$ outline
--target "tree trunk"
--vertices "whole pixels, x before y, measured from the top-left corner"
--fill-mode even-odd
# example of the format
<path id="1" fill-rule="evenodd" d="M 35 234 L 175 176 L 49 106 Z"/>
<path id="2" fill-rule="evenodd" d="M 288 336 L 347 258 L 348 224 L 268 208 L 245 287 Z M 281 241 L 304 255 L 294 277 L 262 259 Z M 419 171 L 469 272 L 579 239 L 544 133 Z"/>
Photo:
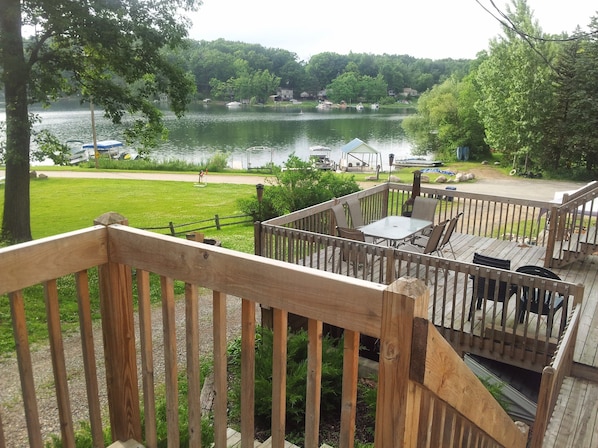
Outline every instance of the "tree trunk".
<path id="1" fill-rule="evenodd" d="M 21 34 L 21 11 L 20 0 L 0 0 L 0 52 L 3 56 L 3 78 L 6 106 L 6 169 L 5 192 L 4 208 L 1 238 L 9 242 L 18 242 L 32 240 L 30 220 L 30 188 L 29 169 L 30 136 L 31 132 L 28 111 L 27 84 L 29 77 L 29 68 L 25 60 L 23 42 Z"/>

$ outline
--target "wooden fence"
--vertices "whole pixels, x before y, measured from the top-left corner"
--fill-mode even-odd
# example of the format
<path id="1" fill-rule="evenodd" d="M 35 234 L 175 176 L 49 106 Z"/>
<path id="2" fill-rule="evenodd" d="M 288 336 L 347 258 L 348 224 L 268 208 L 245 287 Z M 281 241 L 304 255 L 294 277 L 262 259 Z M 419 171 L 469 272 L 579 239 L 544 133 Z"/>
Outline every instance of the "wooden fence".
<path id="1" fill-rule="evenodd" d="M 160 233 L 163 231 L 167 231 L 172 236 L 181 236 L 186 234 L 203 230 L 212 229 L 220 230 L 224 227 L 228 226 L 253 223 L 252 215 L 242 214 L 227 216 L 221 216 L 217 214 L 213 218 L 209 218 L 202 220 L 181 224 L 175 224 L 173 221 L 169 222 L 168 226 L 150 227 L 142 228 L 143 230 L 156 231 Z"/>

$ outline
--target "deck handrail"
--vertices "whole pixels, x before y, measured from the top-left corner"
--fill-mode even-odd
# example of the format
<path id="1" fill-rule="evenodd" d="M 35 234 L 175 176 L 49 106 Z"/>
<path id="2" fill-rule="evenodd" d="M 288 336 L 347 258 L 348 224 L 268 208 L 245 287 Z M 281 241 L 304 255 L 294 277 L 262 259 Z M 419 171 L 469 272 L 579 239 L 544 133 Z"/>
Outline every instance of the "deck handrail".
<path id="1" fill-rule="evenodd" d="M 504 240 L 512 240 L 540 246 L 546 246 L 548 234 L 545 224 L 547 212 L 554 204 L 546 201 L 512 198 L 452 190 L 447 190 L 442 187 L 421 186 L 421 195 L 439 199 L 435 217 L 436 223 L 449 219 L 463 212 L 463 217 L 459 221 L 457 231 L 461 233 Z M 355 193 L 265 221 L 264 224 L 287 227 L 332 235 L 335 229 L 329 225 L 333 221 L 331 209 L 333 205 L 340 203 L 345 204 L 351 200 L 359 200 L 365 224 L 389 215 L 401 215 L 402 205 L 411 195 L 412 186 L 398 183 L 385 183 Z"/>
<path id="2" fill-rule="evenodd" d="M 354 425 L 358 345 L 359 332 L 379 339 L 384 354 L 379 377 L 376 435 L 376 447 L 394 447 L 397 440 L 410 440 L 420 447 L 419 438 L 426 431 L 431 400 L 449 406 L 456 420 L 463 422 L 449 436 L 455 438 L 466 432 L 477 440 L 487 440 L 498 446 L 525 447 L 525 436 L 496 403 L 486 399 L 472 405 L 484 407 L 493 419 L 476 419 L 460 394 L 456 397 L 449 391 L 474 390 L 476 398 L 485 393 L 482 385 L 472 379 L 453 376 L 443 379 L 441 388 L 431 379 L 429 369 L 437 363 L 433 358 L 450 359 L 458 366 L 463 363 L 448 345 L 426 349 L 427 357 L 412 346 L 416 317 L 427 313 L 427 287 L 418 279 L 402 279 L 386 286 L 185 240 L 155 234 L 126 226 L 126 220 L 117 217 L 92 228 L 0 249 L 0 294 L 9 294 L 31 447 L 42 447 L 42 433 L 37 412 L 37 394 L 27 340 L 24 289 L 40 282 L 45 285 L 52 341 L 50 349 L 55 363 L 55 393 L 58 400 L 63 446 L 74 446 L 74 428 L 70 412 L 66 364 L 62 352 L 60 321 L 58 317 L 59 299 L 66 300 L 56 279 L 76 273 L 84 360 L 94 445 L 103 446 L 99 398 L 90 325 L 88 268 L 98 267 L 109 414 L 113 440 L 149 440 L 148 445 L 155 444 L 155 387 L 158 380 L 152 361 L 151 316 L 149 312 L 149 273 L 160 276 L 164 333 L 165 379 L 169 445 L 178 446 L 178 370 L 173 285 L 175 280 L 185 282 L 187 370 L 190 390 L 198 390 L 198 360 L 194 347 L 199 339 L 199 329 L 194 316 L 198 305 L 198 286 L 213 290 L 214 370 L 217 389 L 214 422 L 216 447 L 224 447 L 226 440 L 226 316 L 223 312 L 228 295 L 242 298 L 242 372 L 243 391 L 241 429 L 244 447 L 253 446 L 253 344 L 255 336 L 255 304 L 260 303 L 275 309 L 275 344 L 273 380 L 273 445 L 281 448 L 284 437 L 284 399 L 286 315 L 293 312 L 310 320 L 310 362 L 316 360 L 321 337 L 317 322 L 326 322 L 345 329 L 346 354 L 343 381 L 343 413 L 341 417 L 341 437 L 350 444 Z M 197 396 L 190 393 L 189 427 L 193 443 L 199 443 Z M 419 372 L 419 382 L 428 392 L 417 391 L 408 384 L 409 372 Z M 316 376 L 308 378 L 307 391 L 315 398 L 319 392 Z M 426 330 L 428 344 L 443 343 L 433 328 Z M 133 308 L 133 268 L 135 272 L 139 310 Z M 141 434 L 140 403 L 145 406 L 145 434 Z M 137 337 L 133 322 L 135 312 L 139 313 L 140 329 Z M 69 257 L 48 257 L 60 251 L 68 253 Z M 142 358 L 140 374 L 137 367 L 138 356 Z M 138 337 L 141 343 L 139 350 L 134 340 Z M 313 407 L 307 413 L 319 413 Z"/>
<path id="3" fill-rule="evenodd" d="M 558 205 L 553 203 L 550 208 L 547 244 L 547 256 L 545 262 L 546 267 L 561 266 L 584 257 L 586 254 L 594 252 L 598 247 L 598 226 L 596 222 L 598 211 L 598 200 L 598 182 L 593 182 L 571 195 L 565 195 L 562 204 Z"/>
<path id="4" fill-rule="evenodd" d="M 583 286 L 561 281 L 551 281 L 530 275 L 488 267 L 483 267 L 484 275 L 508 284 L 511 291 L 508 298 L 521 296 L 522 288 L 539 288 L 554 297 L 563 297 L 563 311 L 558 317 L 550 334 L 542 328 L 540 319 L 519 321 L 517 312 L 519 308 L 517 300 L 511 299 L 503 304 L 506 313 L 514 316 L 508 325 L 501 323 L 501 316 L 492 305 L 492 299 L 485 298 L 480 305 L 483 311 L 481 320 L 467 318 L 472 304 L 470 295 L 464 296 L 472 277 L 479 277 L 481 267 L 472 263 L 414 253 L 368 243 L 345 240 L 338 237 L 285 227 L 273 226 L 266 223 L 257 223 L 255 232 L 259 237 L 258 254 L 273 259 L 323 270 L 384 284 L 390 284 L 402 275 L 415 275 L 430 285 L 433 298 L 429 318 L 457 350 L 502 360 L 510 364 L 541 371 L 551 358 L 557 342 L 563 335 L 568 312 L 573 306 L 581 303 L 583 296 Z M 553 303 L 549 314 L 553 319 L 556 314 Z M 488 315 L 486 309 L 493 310 Z"/>
<path id="5" fill-rule="evenodd" d="M 567 323 L 567 327 L 566 331 L 561 339 L 549 365 L 543 369 L 538 396 L 537 410 L 534 422 L 534 429 L 530 444 L 530 448 L 541 448 L 547 427 L 554 410 L 565 377 L 570 375 L 573 363 L 573 359 L 579 323 L 581 316 L 581 306 L 576 306 Z"/>

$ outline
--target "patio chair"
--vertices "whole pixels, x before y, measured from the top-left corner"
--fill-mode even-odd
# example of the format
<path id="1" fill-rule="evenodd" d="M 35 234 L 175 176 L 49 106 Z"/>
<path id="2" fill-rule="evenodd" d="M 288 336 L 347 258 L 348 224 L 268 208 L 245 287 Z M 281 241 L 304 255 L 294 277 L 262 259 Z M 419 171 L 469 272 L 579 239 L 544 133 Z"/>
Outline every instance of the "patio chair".
<path id="1" fill-rule="evenodd" d="M 361 206 L 358 199 L 351 199 L 346 202 L 349 209 L 352 225 L 353 228 L 358 228 L 364 226 L 364 221 L 361 209 Z"/>
<path id="2" fill-rule="evenodd" d="M 334 225 L 337 227 L 349 228 L 344 206 L 344 205 L 340 203 L 333 206 L 332 209 L 336 224 Z"/>
<path id="3" fill-rule="evenodd" d="M 434 226 L 431 233 L 429 237 L 421 237 L 426 240 L 425 245 L 419 245 L 411 243 L 408 243 L 397 246 L 397 249 L 411 252 L 415 252 L 423 254 L 431 254 L 438 251 L 441 239 L 449 220 L 446 220 Z"/>
<path id="4" fill-rule="evenodd" d="M 353 265 L 354 274 L 356 278 L 360 266 L 365 264 L 367 260 L 367 253 L 363 250 L 351 250 L 355 248 L 353 246 L 346 244 L 341 248 L 341 255 L 339 258 L 339 274 L 342 270 L 342 263 L 346 262 Z M 363 232 L 357 229 L 337 226 L 338 237 L 359 242 L 365 242 L 365 236 Z"/>
<path id="5" fill-rule="evenodd" d="M 448 246 L 452 254 L 454 259 L 456 259 L 455 253 L 450 240 L 454 232 L 459 219 L 463 214 L 463 212 L 461 212 L 452 218 L 451 218 L 446 228 L 441 241 L 437 250 L 440 256 L 444 257 L 444 249 Z"/>
<path id="6" fill-rule="evenodd" d="M 547 334 L 551 336 L 554 317 L 557 311 L 563 307 L 564 301 L 564 297 L 556 292 L 554 296 L 553 311 L 550 316 L 551 306 L 553 299 L 553 292 L 549 290 L 536 287 L 534 289 L 523 285 L 521 292 L 519 314 L 519 322 L 523 323 L 529 306 L 529 312 L 536 314 L 540 317 L 544 315 L 547 316 Z M 553 272 L 541 266 L 527 265 L 518 268 L 516 271 L 522 273 L 555 280 L 561 280 L 559 276 Z M 565 322 L 562 318 L 561 333 L 564 329 Z"/>
<path id="7" fill-rule="evenodd" d="M 410 218 L 420 219 L 434 222 L 435 211 L 438 204 L 438 200 L 434 198 L 425 197 L 417 196 L 414 200 L 413 210 Z"/>
<path id="8" fill-rule="evenodd" d="M 501 318 L 501 324 L 505 324 L 507 307 L 504 304 L 506 301 L 514 292 L 513 287 L 509 288 L 506 282 L 500 281 L 497 289 L 496 280 L 485 277 L 481 275 L 477 277 L 471 274 L 470 278 L 473 283 L 473 287 L 472 298 L 470 307 L 468 320 L 472 319 L 474 313 L 473 309 L 475 300 L 477 310 L 481 309 L 482 301 L 485 299 L 503 303 Z M 474 264 L 497 268 L 507 270 L 511 270 L 511 261 L 509 260 L 490 257 L 478 253 L 474 253 L 473 262 Z"/>

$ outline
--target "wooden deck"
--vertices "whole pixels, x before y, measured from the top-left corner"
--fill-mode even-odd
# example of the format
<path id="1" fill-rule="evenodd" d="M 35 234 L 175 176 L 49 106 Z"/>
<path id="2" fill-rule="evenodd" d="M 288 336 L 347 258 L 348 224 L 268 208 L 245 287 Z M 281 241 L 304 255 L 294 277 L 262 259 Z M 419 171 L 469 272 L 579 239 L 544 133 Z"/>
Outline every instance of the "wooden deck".
<path id="1" fill-rule="evenodd" d="M 583 284 L 585 288 L 579 329 L 574 358 L 575 363 L 574 374 L 586 377 L 568 377 L 563 387 L 545 437 L 544 447 L 551 448 L 576 447 L 598 447 L 598 259 L 598 255 L 592 255 L 581 261 L 577 261 L 565 267 L 551 269 L 564 281 L 576 284 Z M 546 251 L 544 247 L 503 240 L 460 234 L 454 234 L 452 241 L 457 261 L 471 262 L 475 252 L 498 258 L 510 259 L 512 271 L 523 265 L 543 265 Z M 432 299 L 434 296 L 433 288 L 442 289 L 446 278 L 439 274 L 437 285 L 430 285 Z M 482 331 L 480 324 L 480 312 L 477 310 L 473 330 L 474 335 Z M 456 303 L 455 308 L 457 313 L 468 308 L 469 304 Z M 513 308 L 507 316 L 507 325 L 515 319 Z M 434 305 L 434 300 L 430 300 L 430 316 Z M 460 291 L 457 296 L 470 297 Z M 447 315 L 452 310 L 446 309 L 443 314 Z M 460 285 L 461 290 L 468 285 Z M 418 275 L 412 271 L 409 275 Z M 401 275 L 408 274 L 402 271 Z M 442 324 L 437 321 L 436 325 Z"/>
<path id="2" fill-rule="evenodd" d="M 573 283 L 580 283 L 585 286 L 581 320 L 577 340 L 574 362 L 578 363 L 575 373 L 585 375 L 589 379 L 568 377 L 565 381 L 547 431 L 543 446 L 547 448 L 581 447 L 588 448 L 598 447 L 598 255 L 592 255 L 581 261 L 577 261 L 566 267 L 552 269 L 562 280 Z M 453 244 L 457 261 L 470 261 L 476 251 L 491 256 L 511 259 L 512 269 L 528 264 L 542 265 L 545 254 L 545 248 L 486 238 L 473 237 L 468 235 L 455 234 Z"/>

